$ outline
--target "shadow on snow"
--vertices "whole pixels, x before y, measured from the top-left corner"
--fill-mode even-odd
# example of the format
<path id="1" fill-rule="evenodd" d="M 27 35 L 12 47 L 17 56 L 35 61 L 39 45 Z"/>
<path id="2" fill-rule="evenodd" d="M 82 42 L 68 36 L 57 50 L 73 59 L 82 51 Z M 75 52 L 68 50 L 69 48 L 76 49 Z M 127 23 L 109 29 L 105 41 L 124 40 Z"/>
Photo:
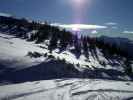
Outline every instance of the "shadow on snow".
<path id="1" fill-rule="evenodd" d="M 52 60 L 50 61 L 41 63 L 41 64 L 33 66 L 23 69 L 15 71 L 15 69 L 9 68 L 3 65 L 0 65 L 0 82 L 5 82 L 3 81 L 14 83 L 20 83 L 28 81 L 48 80 L 52 79 L 75 78 L 90 78 L 104 79 L 117 80 L 121 80 L 121 81 L 123 80 L 118 77 L 120 76 L 124 77 L 125 75 L 125 74 L 119 71 L 118 71 L 111 69 L 110 70 L 104 69 L 93 69 L 95 70 L 86 69 L 86 70 L 82 72 L 78 70 L 74 67 L 76 66 L 77 68 L 78 66 L 70 64 L 68 64 L 64 61 L 56 60 Z"/>

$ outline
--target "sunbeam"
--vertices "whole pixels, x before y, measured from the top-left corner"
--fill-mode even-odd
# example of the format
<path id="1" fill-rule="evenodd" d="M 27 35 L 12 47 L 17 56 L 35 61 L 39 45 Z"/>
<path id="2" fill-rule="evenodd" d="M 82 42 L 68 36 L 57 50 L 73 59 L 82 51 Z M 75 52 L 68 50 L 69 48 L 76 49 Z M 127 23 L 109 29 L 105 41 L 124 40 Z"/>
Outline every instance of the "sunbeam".
<path id="1" fill-rule="evenodd" d="M 90 3 L 91 0 L 69 0 L 69 3 L 72 8 L 73 12 L 74 12 L 73 15 L 73 19 L 75 24 L 81 24 L 85 18 L 84 17 L 86 14 L 87 8 L 89 7 Z"/>

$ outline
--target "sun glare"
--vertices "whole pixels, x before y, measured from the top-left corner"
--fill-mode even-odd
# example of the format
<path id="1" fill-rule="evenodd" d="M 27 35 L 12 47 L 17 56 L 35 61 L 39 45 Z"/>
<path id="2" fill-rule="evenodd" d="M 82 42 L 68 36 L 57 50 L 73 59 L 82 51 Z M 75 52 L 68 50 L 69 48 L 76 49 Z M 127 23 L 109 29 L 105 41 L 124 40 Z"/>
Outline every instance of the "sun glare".
<path id="1" fill-rule="evenodd" d="M 84 15 L 86 14 L 86 9 L 87 9 L 89 5 L 87 5 L 91 3 L 89 2 L 92 0 L 68 0 L 69 2 L 70 7 L 71 6 L 74 13 L 73 14 L 73 21 L 74 19 L 73 23 L 78 23 L 78 24 L 82 23 L 84 19 Z"/>
<path id="2" fill-rule="evenodd" d="M 75 4 L 76 5 L 82 5 L 86 3 L 86 0 L 72 0 L 71 2 Z"/>
<path id="3" fill-rule="evenodd" d="M 76 27 L 74 27 L 73 26 L 72 31 L 80 31 L 80 29 Z"/>

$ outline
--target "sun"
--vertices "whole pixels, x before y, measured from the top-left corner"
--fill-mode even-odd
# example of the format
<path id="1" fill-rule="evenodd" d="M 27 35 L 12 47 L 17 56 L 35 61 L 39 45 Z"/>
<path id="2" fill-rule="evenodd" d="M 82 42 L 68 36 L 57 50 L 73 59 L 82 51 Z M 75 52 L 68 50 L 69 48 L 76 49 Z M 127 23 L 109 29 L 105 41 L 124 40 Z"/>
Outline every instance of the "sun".
<path id="1" fill-rule="evenodd" d="M 86 5 L 88 2 L 88 0 L 68 0 L 69 3 L 73 9 L 77 9 L 77 10 L 82 8 L 85 7 L 86 7 Z"/>
<path id="2" fill-rule="evenodd" d="M 72 0 L 70 1 L 76 5 L 82 5 L 86 3 L 86 0 Z"/>
<path id="3" fill-rule="evenodd" d="M 77 3 L 81 3 L 85 0 L 72 0 L 72 1 Z"/>

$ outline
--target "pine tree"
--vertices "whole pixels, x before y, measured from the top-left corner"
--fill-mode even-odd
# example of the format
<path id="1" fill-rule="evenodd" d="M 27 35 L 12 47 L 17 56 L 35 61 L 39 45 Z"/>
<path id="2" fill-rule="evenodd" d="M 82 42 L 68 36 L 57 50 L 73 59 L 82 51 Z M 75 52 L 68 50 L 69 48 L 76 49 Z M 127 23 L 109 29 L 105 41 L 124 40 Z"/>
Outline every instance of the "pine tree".
<path id="1" fill-rule="evenodd" d="M 88 52 L 88 48 L 87 37 L 81 37 L 81 39 L 83 43 L 83 48 L 85 56 L 88 58 L 89 54 Z"/>
<path id="2" fill-rule="evenodd" d="M 129 75 L 133 74 L 132 73 L 132 65 L 130 64 L 132 64 L 130 59 L 126 58 L 125 63 L 124 61 L 125 65 L 125 73 Z"/>
<path id="3" fill-rule="evenodd" d="M 71 46 L 72 38 L 72 34 L 64 29 L 64 30 L 61 31 L 60 38 L 60 49 L 65 50 L 70 43 Z"/>
<path id="4" fill-rule="evenodd" d="M 50 32 L 50 26 L 49 25 L 45 25 L 45 24 L 41 26 L 38 31 L 37 35 L 37 39 L 36 43 L 40 43 L 49 38 Z"/>
<path id="5" fill-rule="evenodd" d="M 53 49 L 57 48 L 58 44 L 59 36 L 59 28 L 57 27 L 52 27 L 52 32 L 51 36 L 52 35 L 50 40 L 49 49 L 51 53 Z"/>
<path id="6" fill-rule="evenodd" d="M 77 35 L 75 35 L 74 40 L 75 52 L 76 57 L 79 58 L 81 54 L 81 40 L 80 42 Z"/>

